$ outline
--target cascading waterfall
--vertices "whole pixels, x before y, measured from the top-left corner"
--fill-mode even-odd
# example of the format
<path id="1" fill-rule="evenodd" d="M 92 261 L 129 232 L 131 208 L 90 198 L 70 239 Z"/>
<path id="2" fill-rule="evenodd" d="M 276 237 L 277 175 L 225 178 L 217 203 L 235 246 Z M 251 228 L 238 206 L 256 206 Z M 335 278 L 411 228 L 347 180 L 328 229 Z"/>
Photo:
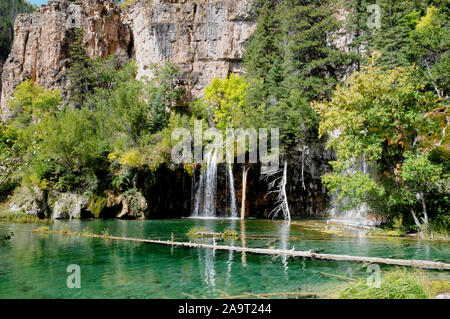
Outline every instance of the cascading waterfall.
<path id="1" fill-rule="evenodd" d="M 207 159 L 206 175 L 204 191 L 204 203 L 203 216 L 208 217 L 216 217 L 216 200 L 217 178 L 217 161 L 218 159 L 217 154 L 217 150 L 215 149 L 208 154 Z"/>
<path id="2" fill-rule="evenodd" d="M 215 148 L 206 154 L 206 157 L 202 164 L 200 177 L 199 184 L 195 197 L 194 211 L 192 217 L 215 217 L 216 213 L 216 199 L 217 177 L 217 169 L 218 153 Z"/>
<path id="3" fill-rule="evenodd" d="M 218 149 L 213 149 L 205 154 L 205 159 L 202 164 L 198 187 L 196 193 L 195 192 L 194 207 L 192 217 L 216 217 L 217 187 Z M 230 203 L 230 217 L 237 218 L 236 198 L 234 184 L 234 178 L 232 170 L 230 156 L 227 151 L 228 162 L 227 165 L 227 173 L 229 181 Z"/>

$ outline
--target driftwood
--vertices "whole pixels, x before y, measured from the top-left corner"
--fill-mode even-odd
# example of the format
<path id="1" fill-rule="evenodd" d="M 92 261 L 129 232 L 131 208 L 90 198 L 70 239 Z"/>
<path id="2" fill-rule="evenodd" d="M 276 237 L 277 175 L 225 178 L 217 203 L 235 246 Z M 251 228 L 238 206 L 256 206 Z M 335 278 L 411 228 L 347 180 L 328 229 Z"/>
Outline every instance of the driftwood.
<path id="1" fill-rule="evenodd" d="M 136 242 L 160 245 L 176 246 L 194 248 L 206 248 L 218 250 L 234 251 L 244 253 L 242 254 L 248 253 L 266 255 L 277 255 L 293 257 L 301 257 L 305 258 L 326 260 L 345 261 L 376 263 L 404 266 L 428 269 L 450 270 L 450 264 L 441 262 L 422 260 L 413 260 L 371 257 L 328 254 L 315 253 L 311 250 L 307 251 L 302 251 L 275 249 L 255 248 L 251 248 L 235 246 L 229 246 L 210 244 L 206 244 L 187 242 L 178 242 L 171 240 L 164 241 L 160 240 L 144 239 L 110 236 L 111 235 L 106 236 L 91 234 L 69 233 L 67 235 L 81 236 L 95 238 L 104 238 L 114 240 L 118 240 Z"/>

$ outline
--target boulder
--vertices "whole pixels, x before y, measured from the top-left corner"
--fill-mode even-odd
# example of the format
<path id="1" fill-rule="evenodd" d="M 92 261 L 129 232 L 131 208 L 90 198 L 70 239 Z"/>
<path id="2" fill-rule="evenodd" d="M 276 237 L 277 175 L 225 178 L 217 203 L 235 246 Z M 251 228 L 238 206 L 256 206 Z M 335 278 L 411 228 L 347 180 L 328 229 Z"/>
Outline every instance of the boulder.
<path id="1" fill-rule="evenodd" d="M 60 193 L 56 195 L 56 199 L 53 205 L 52 216 L 53 219 L 72 219 L 89 218 L 93 215 L 87 211 L 87 206 L 88 200 L 87 196 L 68 192 L 70 193 Z"/>
<path id="2" fill-rule="evenodd" d="M 16 190 L 11 198 L 8 203 L 10 211 L 15 212 L 21 212 L 29 215 L 36 216 L 40 218 L 48 218 L 50 214 L 49 208 L 47 204 L 47 193 L 43 190 L 37 186 L 22 186 Z"/>

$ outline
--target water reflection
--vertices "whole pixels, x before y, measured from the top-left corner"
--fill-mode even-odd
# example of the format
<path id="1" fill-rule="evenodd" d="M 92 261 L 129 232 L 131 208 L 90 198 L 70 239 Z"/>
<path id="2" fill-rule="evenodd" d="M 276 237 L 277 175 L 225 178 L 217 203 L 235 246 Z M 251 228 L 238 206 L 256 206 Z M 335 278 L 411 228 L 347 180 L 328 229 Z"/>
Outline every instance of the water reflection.
<path id="1" fill-rule="evenodd" d="M 0 244 L 0 298 L 164 298 L 183 298 L 188 294 L 198 297 L 220 297 L 219 290 L 224 290 L 231 295 L 283 291 L 330 291 L 338 289 L 342 281 L 321 275 L 320 272 L 355 277 L 368 276 L 362 263 L 324 261 L 303 259 L 289 259 L 285 256 L 275 257 L 207 249 L 188 249 L 100 239 L 31 233 L 38 225 L 13 225 L 0 223 L 1 231 L 12 231 L 16 234 L 10 241 Z M 194 226 L 202 226 L 216 232 L 223 232 L 227 229 L 240 232 L 240 239 L 225 240 L 217 244 L 222 245 L 252 247 L 270 247 L 282 249 L 313 250 L 336 254 L 436 260 L 450 262 L 450 248 L 447 242 L 371 238 L 367 236 L 363 239 L 324 234 L 295 223 L 288 224 L 283 222 L 250 220 L 185 220 L 142 221 L 58 221 L 48 226 L 56 229 L 67 228 L 80 232 L 88 228 L 95 233 L 101 233 L 105 228 L 110 235 L 140 238 L 156 238 L 166 240 L 174 233 L 175 239 L 182 241 L 195 240 L 184 235 Z M 82 290 L 68 289 L 66 285 L 67 274 L 66 269 L 69 264 L 80 264 L 82 275 Z M 450 272 L 438 272 L 448 280 Z M 212 239 L 194 239 L 200 241 L 212 243 Z M 382 266 L 383 272 L 389 266 Z"/>
<path id="2" fill-rule="evenodd" d="M 290 223 L 288 222 L 283 221 L 280 225 L 279 234 L 280 244 L 279 249 L 286 250 L 288 249 L 288 245 L 290 236 Z M 283 266 L 283 270 L 285 277 L 286 280 L 288 280 L 288 256 L 286 255 L 281 255 L 282 262 Z"/>
<path id="3" fill-rule="evenodd" d="M 233 257 L 234 251 L 230 250 L 228 254 L 227 268 L 226 285 L 228 287 L 230 286 L 231 274 L 233 261 Z M 229 229 L 233 232 L 237 231 L 236 230 L 236 220 L 232 220 L 230 224 L 230 228 Z M 235 246 L 235 241 L 236 240 L 232 239 L 230 241 L 230 246 Z"/>
<path id="4" fill-rule="evenodd" d="M 242 247 L 246 247 L 246 232 L 245 221 L 241 221 L 240 224 L 241 227 L 240 228 L 241 233 L 240 234 L 241 243 Z M 242 263 L 243 267 L 246 267 L 247 265 L 246 252 L 242 252 Z"/>

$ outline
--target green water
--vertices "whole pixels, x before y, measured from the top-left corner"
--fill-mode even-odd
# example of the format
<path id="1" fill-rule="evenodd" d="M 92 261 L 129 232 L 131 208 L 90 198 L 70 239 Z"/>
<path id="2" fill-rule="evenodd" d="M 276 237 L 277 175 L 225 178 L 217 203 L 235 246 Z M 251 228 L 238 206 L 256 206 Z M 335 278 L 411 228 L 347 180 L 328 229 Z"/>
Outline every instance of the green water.
<path id="1" fill-rule="evenodd" d="M 344 287 L 346 281 L 321 274 L 321 272 L 356 278 L 368 277 L 363 263 L 323 261 L 252 255 L 243 256 L 237 253 L 207 249 L 187 249 L 111 240 L 31 233 L 39 225 L 0 223 L 0 233 L 13 231 L 15 235 L 11 240 L 0 243 L 0 298 L 185 298 L 189 295 L 199 297 L 220 297 L 223 291 L 234 296 L 238 295 L 285 291 L 312 292 L 322 294 L 334 293 Z M 175 220 L 127 221 L 116 220 L 68 221 L 56 222 L 49 227 L 56 229 L 67 227 L 78 232 L 86 229 L 99 234 L 106 229 L 110 235 L 140 238 L 169 239 L 173 232 L 175 240 L 189 241 L 185 234 L 192 226 L 204 226 L 212 231 L 221 232 L 228 228 L 239 232 L 245 240 L 225 241 L 220 244 L 235 245 L 244 245 L 248 247 L 267 247 L 302 250 L 317 250 L 327 253 L 412 259 L 438 260 L 450 263 L 450 246 L 448 242 L 382 238 L 367 238 L 361 234 L 352 236 L 339 236 L 318 231 L 330 226 L 318 221 L 297 221 L 290 225 L 281 222 L 261 220 L 249 220 L 245 221 L 180 219 Z M 67 289 L 66 281 L 69 274 L 65 271 L 70 264 L 79 264 L 81 271 L 81 289 Z M 450 280 L 450 272 L 426 271 L 428 277 Z M 388 266 L 380 265 L 382 270 L 390 270 Z"/>

